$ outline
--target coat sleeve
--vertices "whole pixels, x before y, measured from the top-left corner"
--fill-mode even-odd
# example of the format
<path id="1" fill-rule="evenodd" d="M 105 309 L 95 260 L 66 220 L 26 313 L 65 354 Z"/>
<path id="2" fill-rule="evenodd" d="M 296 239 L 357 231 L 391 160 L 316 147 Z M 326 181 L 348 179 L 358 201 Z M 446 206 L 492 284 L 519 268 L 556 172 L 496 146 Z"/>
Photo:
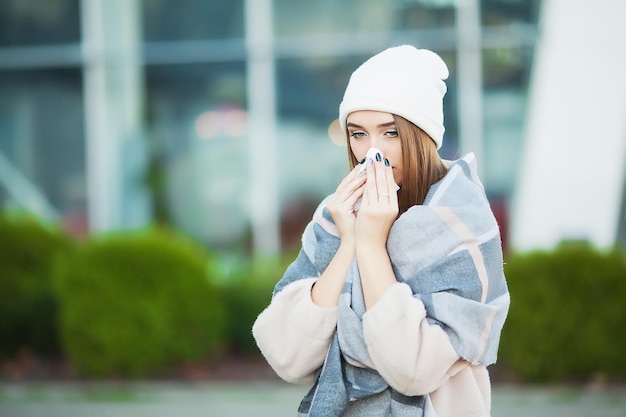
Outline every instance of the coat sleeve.
<path id="1" fill-rule="evenodd" d="M 422 302 L 413 297 L 410 287 L 402 282 L 392 286 L 375 305 L 363 315 L 363 333 L 370 357 L 376 369 L 394 389 L 408 396 L 423 395 L 433 392 L 468 364 L 459 357 L 443 329 L 439 325 L 429 323 L 426 318 L 426 311 Z"/>
<path id="2" fill-rule="evenodd" d="M 316 370 L 322 366 L 337 324 L 337 308 L 323 308 L 316 305 L 311 299 L 311 289 L 317 278 L 306 278 L 288 284 L 283 290 L 274 296 L 270 304 L 257 318 L 253 326 L 252 333 L 261 352 L 275 372 L 283 379 L 289 382 L 295 383 L 311 381 Z"/>

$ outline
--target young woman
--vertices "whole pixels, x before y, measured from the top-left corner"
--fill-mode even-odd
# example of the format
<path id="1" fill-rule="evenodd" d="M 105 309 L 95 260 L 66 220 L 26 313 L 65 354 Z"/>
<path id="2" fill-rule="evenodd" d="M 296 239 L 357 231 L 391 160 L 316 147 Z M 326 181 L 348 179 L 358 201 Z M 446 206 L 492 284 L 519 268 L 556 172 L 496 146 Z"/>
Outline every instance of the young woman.
<path id="1" fill-rule="evenodd" d="M 275 288 L 271 304 L 258 316 L 252 330 L 259 348 L 276 373 L 288 382 L 313 382 L 313 386 L 300 405 L 299 416 L 490 416 L 491 398 L 487 366 L 495 362 L 500 334 L 510 304 L 504 273 L 499 229 L 476 173 L 473 153 L 455 162 L 441 160 L 437 152 L 443 142 L 443 97 L 446 91 L 447 66 L 436 53 L 405 45 L 388 49 L 369 59 L 352 74 L 339 110 L 338 128 L 347 141 L 351 171 L 333 193 L 321 202 L 302 237 L 302 249 Z"/>

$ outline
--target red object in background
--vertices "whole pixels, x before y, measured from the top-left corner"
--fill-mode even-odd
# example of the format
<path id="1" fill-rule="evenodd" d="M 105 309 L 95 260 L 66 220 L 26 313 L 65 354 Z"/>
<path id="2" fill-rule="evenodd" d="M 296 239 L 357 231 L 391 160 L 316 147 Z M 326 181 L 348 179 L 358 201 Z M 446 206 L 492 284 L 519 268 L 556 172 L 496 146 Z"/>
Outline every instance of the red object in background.
<path id="1" fill-rule="evenodd" d="M 509 250 L 508 241 L 508 207 L 504 198 L 496 198 L 490 199 L 490 204 L 495 217 L 500 229 L 502 244 L 503 253 L 506 258 Z"/>
<path id="2" fill-rule="evenodd" d="M 73 211 L 65 214 L 63 218 L 63 227 L 66 232 L 72 236 L 77 237 L 86 237 L 89 233 L 89 224 L 86 212 L 82 211 Z"/>
<path id="3" fill-rule="evenodd" d="M 311 197 L 300 197 L 289 202 L 284 208 L 281 217 L 281 242 L 283 249 L 290 250 L 301 243 L 301 237 L 307 224 L 311 219 L 319 202 Z"/>

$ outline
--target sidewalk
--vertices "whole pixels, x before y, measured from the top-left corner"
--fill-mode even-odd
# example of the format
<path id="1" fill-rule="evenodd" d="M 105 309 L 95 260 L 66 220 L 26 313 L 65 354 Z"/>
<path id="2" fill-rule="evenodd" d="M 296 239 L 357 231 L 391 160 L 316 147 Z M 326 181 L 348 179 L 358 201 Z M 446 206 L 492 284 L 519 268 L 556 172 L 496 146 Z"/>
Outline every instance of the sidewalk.
<path id="1" fill-rule="evenodd" d="M 74 417 L 78 416 L 99 417 L 200 417 L 215 416 L 242 417 L 246 416 L 267 417 L 295 416 L 297 407 L 307 388 L 275 382 L 211 383 L 142 383 L 125 384 L 103 383 L 76 384 L 0 383 L 0 417 Z M 548 388 L 501 386 L 497 385 L 493 391 L 493 417 L 590 417 L 626 417 L 626 387 L 608 388 L 594 391 L 572 388 Z"/>

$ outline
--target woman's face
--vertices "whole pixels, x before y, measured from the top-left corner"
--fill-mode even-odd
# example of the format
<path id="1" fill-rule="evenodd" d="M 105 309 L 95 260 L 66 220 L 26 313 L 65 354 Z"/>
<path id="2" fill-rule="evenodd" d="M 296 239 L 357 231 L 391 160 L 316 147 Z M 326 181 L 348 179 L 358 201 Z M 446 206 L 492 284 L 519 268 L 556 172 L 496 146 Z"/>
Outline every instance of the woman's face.
<path id="1" fill-rule="evenodd" d="M 389 113 L 384 112 L 364 110 L 350 113 L 347 118 L 347 128 L 349 136 L 350 149 L 358 161 L 362 160 L 370 147 L 374 147 L 378 149 L 383 153 L 382 157 L 388 159 L 392 168 L 394 179 L 397 185 L 401 185 L 402 173 L 402 156 L 401 141 L 395 123 L 393 115 Z"/>

